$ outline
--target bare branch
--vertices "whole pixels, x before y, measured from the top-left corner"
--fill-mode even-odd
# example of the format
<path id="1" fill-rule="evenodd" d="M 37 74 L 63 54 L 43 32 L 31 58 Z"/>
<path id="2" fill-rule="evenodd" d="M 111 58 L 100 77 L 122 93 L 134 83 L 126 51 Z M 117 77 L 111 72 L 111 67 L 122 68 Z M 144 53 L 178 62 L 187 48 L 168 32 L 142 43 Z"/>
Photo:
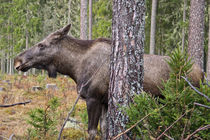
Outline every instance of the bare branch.
<path id="1" fill-rule="evenodd" d="M 208 109 L 210 109 L 210 107 L 209 106 L 198 103 L 195 102 L 194 104 L 198 106 L 204 107 Z"/>
<path id="2" fill-rule="evenodd" d="M 182 118 L 189 112 L 193 110 L 191 108 L 190 110 L 186 112 L 182 115 L 174 122 L 163 132 L 160 136 L 157 136 L 159 137 L 155 140 L 159 140 L 170 128 Z"/>
<path id="3" fill-rule="evenodd" d="M 208 102 L 210 102 L 210 98 L 206 95 L 197 90 L 187 79 L 188 78 L 186 78 L 182 76 L 181 76 L 191 87 L 194 91 L 195 91 L 200 95 L 206 98 Z"/>
<path id="4" fill-rule="evenodd" d="M 5 108 L 14 106 L 19 105 L 23 105 L 27 104 L 31 102 L 31 100 L 28 100 L 30 101 L 16 103 L 15 104 L 5 105 L 0 105 L 0 107 L 4 107 Z"/>
<path id="5" fill-rule="evenodd" d="M 171 140 L 173 140 L 175 139 L 171 137 L 166 134 L 163 134 Z"/>
<path id="6" fill-rule="evenodd" d="M 111 140 L 115 140 L 121 136 L 128 132 L 135 127 L 142 121 L 147 118 L 147 117 L 153 113 L 154 112 L 152 112 L 148 114 L 138 121 L 133 125 L 129 128 L 116 136 L 112 138 L 111 139 Z M 165 107 L 167 104 L 158 109 L 159 110 Z"/>
<path id="7" fill-rule="evenodd" d="M 207 125 L 203 127 L 201 127 L 196 130 L 191 134 L 187 136 L 188 137 L 184 139 L 186 140 L 189 140 L 191 137 L 200 131 L 207 129 L 209 129 L 210 128 L 210 124 L 208 125 Z"/>
<path id="8" fill-rule="evenodd" d="M 13 136 L 15 136 L 13 133 L 9 138 L 8 140 L 12 140 Z"/>
<path id="9" fill-rule="evenodd" d="M 78 96 L 73 106 L 67 116 L 64 122 L 64 124 L 63 124 L 59 133 L 58 140 L 62 139 L 61 138 L 61 135 L 64 128 L 66 124 L 69 119 L 69 118 L 75 107 L 80 97 L 80 94 L 78 94 Z"/>

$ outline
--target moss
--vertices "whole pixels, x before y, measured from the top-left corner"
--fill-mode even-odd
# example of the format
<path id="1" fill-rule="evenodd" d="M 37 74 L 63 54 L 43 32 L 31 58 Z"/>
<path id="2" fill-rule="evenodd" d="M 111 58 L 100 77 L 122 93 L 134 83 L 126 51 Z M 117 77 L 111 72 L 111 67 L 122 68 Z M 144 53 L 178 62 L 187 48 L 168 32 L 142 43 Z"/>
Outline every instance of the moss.
<path id="1" fill-rule="evenodd" d="M 86 139 L 88 135 L 87 136 L 87 132 L 80 130 L 72 128 L 68 128 L 67 130 L 66 128 L 63 132 L 63 139 L 68 140 L 75 140 Z"/>

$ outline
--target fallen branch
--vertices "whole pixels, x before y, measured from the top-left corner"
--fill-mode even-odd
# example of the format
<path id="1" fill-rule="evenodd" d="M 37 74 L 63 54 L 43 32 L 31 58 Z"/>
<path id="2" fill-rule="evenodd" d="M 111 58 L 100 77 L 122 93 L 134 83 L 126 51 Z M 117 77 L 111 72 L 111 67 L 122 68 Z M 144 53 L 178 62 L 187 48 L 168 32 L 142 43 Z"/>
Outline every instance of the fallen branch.
<path id="1" fill-rule="evenodd" d="M 80 97 L 80 94 L 78 94 L 78 96 L 73 106 L 67 116 L 63 124 L 59 133 L 58 140 L 62 139 L 61 138 L 62 132 L 66 124 L 69 119 L 69 118 L 75 107 Z"/>
<path id="2" fill-rule="evenodd" d="M 206 95 L 197 90 L 187 79 L 188 78 L 186 78 L 182 76 L 181 76 L 191 87 L 194 91 L 195 91 L 200 95 L 206 98 L 208 102 L 210 102 L 210 98 Z"/>
<path id="3" fill-rule="evenodd" d="M 31 102 L 31 100 L 28 100 L 30 101 L 16 103 L 15 104 L 5 105 L 0 105 L 0 107 L 5 107 L 3 108 L 10 107 L 18 105 L 23 105 L 27 104 Z"/>
<path id="4" fill-rule="evenodd" d="M 182 115 L 174 122 L 166 129 L 165 130 L 160 136 L 158 136 L 156 140 L 159 140 L 170 128 L 182 118 L 189 112 L 193 109 L 190 109 L 190 110 L 186 112 Z"/>
<path id="5" fill-rule="evenodd" d="M 142 121 L 146 118 L 154 112 L 152 112 L 148 114 L 138 121 L 133 125 L 129 128 L 116 136 L 112 138 L 111 139 L 111 140 L 115 140 L 121 136 L 128 132 L 135 127 Z M 157 110 L 159 110 L 165 107 L 167 105 L 162 106 L 162 107 Z"/>
<path id="6" fill-rule="evenodd" d="M 12 139 L 14 135 L 13 133 L 9 138 L 8 140 L 12 140 Z"/>
<path id="7" fill-rule="evenodd" d="M 204 107 L 208 109 L 210 109 L 210 107 L 209 106 L 198 103 L 195 102 L 194 104 L 198 106 Z"/>
<path id="8" fill-rule="evenodd" d="M 207 129 L 209 129 L 210 128 L 210 124 L 208 125 L 207 125 L 203 127 L 201 127 L 196 130 L 191 134 L 187 136 L 188 137 L 184 139 L 186 140 L 189 140 L 191 137 L 200 131 Z"/>

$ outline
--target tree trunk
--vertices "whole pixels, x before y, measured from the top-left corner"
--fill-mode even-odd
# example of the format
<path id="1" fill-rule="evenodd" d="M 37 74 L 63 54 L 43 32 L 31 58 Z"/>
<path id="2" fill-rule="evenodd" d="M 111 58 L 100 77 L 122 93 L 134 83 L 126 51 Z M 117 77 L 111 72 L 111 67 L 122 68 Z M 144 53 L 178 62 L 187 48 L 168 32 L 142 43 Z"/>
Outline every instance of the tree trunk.
<path id="1" fill-rule="evenodd" d="M 3 48 L 1 51 L 1 73 L 4 74 L 5 72 L 5 53 Z"/>
<path id="2" fill-rule="evenodd" d="M 197 63 L 203 70 L 204 66 L 203 64 L 204 54 L 204 16 L 205 0 L 191 0 L 190 11 L 189 36 L 188 40 L 189 44 L 188 48 L 188 52 L 195 63 Z"/>
<path id="3" fill-rule="evenodd" d="M 89 0 L 89 40 L 93 39 L 92 38 L 92 0 Z"/>
<path id="4" fill-rule="evenodd" d="M 185 49 L 185 46 L 184 48 L 185 44 L 185 27 L 183 27 L 182 30 L 182 53 Z M 184 0 L 183 11 L 183 21 L 185 24 L 186 18 L 186 12 L 187 0 Z"/>
<path id="5" fill-rule="evenodd" d="M 151 25 L 150 40 L 150 54 L 154 54 L 155 52 L 155 39 L 156 25 L 156 18 L 157 4 L 157 0 L 152 0 L 152 9 L 151 13 L 152 11 L 151 18 Z"/>
<path id="6" fill-rule="evenodd" d="M 71 0 L 69 0 L 68 5 L 68 24 L 71 24 Z M 70 32 L 72 31 L 69 31 L 69 34 L 72 34 Z"/>
<path id="7" fill-rule="evenodd" d="M 111 139 L 114 136 L 124 131 L 126 127 L 126 123 L 128 122 L 128 118 L 123 110 L 118 107 L 126 107 L 132 101 L 132 97 L 136 94 L 140 94 L 142 90 L 143 76 L 143 62 L 144 44 L 145 34 L 144 30 L 145 22 L 145 0 L 114 0 L 113 3 L 112 33 L 112 40 L 113 38 L 112 46 L 112 50 L 110 68 L 110 78 L 109 93 L 108 97 L 109 99 L 108 103 L 107 134 L 107 139 Z M 120 139 L 128 139 L 126 134 L 122 136 L 121 135 Z"/>
<path id="8" fill-rule="evenodd" d="M 81 4 L 80 15 L 80 39 L 87 39 L 87 4 L 88 6 L 87 0 L 81 0 Z"/>
<path id="9" fill-rule="evenodd" d="M 209 27 L 208 40 L 208 54 L 207 67 L 207 78 L 210 83 L 210 1 L 208 4 L 208 8 L 209 22 Z"/>

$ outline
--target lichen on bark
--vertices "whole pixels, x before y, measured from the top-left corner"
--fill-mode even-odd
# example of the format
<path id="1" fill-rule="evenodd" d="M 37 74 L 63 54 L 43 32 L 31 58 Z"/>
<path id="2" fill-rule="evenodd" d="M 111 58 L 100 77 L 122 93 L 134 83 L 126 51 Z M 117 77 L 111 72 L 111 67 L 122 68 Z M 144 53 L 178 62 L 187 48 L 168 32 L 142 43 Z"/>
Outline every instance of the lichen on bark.
<path id="1" fill-rule="evenodd" d="M 108 109 L 108 114 L 107 121 L 108 125 L 107 130 L 107 139 L 109 139 L 114 136 L 115 136 L 125 130 L 128 119 L 127 115 L 125 113 L 122 109 L 122 107 L 128 106 L 131 101 L 132 103 L 132 97 L 136 94 L 140 94 L 142 90 L 143 76 L 143 63 L 144 43 L 145 35 L 144 31 L 145 19 L 145 0 L 113 0 L 113 9 L 112 38 L 113 36 L 110 70 L 110 79 Z M 123 135 L 120 139 L 127 139 L 127 135 Z"/>

